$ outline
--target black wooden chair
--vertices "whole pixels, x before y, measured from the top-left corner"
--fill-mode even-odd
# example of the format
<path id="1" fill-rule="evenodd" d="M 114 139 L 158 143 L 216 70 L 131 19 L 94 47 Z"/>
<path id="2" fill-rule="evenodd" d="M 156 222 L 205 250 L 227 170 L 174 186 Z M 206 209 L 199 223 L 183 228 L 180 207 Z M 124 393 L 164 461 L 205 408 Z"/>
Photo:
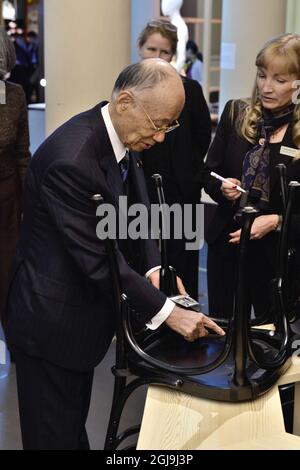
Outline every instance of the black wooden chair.
<path id="1" fill-rule="evenodd" d="M 118 432 L 122 411 L 129 396 L 139 387 L 146 384 L 157 384 L 209 399 L 235 402 L 254 399 L 269 390 L 289 366 L 291 332 L 286 314 L 282 288 L 286 268 L 288 228 L 291 214 L 287 211 L 284 219 L 280 244 L 281 268 L 278 273 L 276 331 L 258 330 L 250 324 L 251 306 L 247 299 L 247 248 L 252 224 L 257 213 L 252 207 L 244 208 L 238 268 L 238 280 L 236 288 L 236 301 L 232 320 L 224 321 L 222 326 L 226 329 L 226 338 L 213 334 L 189 344 L 179 335 L 164 326 L 153 332 L 139 327 L 137 320 L 138 316 L 130 307 L 130 299 L 123 293 L 115 251 L 115 242 L 108 239 L 106 247 L 111 271 L 116 322 L 116 360 L 112 371 L 115 377 L 113 400 L 105 444 L 105 450 L 116 449 L 125 439 L 139 431 L 139 426 L 128 429 L 119 435 Z M 93 198 L 97 206 L 102 200 L 101 195 L 95 195 Z M 295 191 L 292 187 L 289 193 L 289 202 L 293 199 Z"/>
<path id="2" fill-rule="evenodd" d="M 280 180 L 281 195 L 282 203 L 282 212 L 287 221 L 286 225 L 281 232 L 281 236 L 285 239 L 280 243 L 288 248 L 284 254 L 282 250 L 279 250 L 277 263 L 278 269 L 276 280 L 277 292 L 281 289 L 281 294 L 285 307 L 290 329 L 294 335 L 300 335 L 300 297 L 299 288 L 300 284 L 299 259 L 300 254 L 294 247 L 289 227 L 291 219 L 294 213 L 299 213 L 299 209 L 300 183 L 296 181 L 292 181 L 287 186 L 286 177 L 286 168 L 284 164 L 278 164 L 277 168 Z"/>

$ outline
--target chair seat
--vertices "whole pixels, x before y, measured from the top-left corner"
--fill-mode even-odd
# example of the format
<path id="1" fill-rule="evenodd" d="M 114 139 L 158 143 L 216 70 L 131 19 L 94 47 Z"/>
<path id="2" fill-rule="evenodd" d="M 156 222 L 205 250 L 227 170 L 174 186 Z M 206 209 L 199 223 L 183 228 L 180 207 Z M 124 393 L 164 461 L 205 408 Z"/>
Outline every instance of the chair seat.
<path id="1" fill-rule="evenodd" d="M 167 330 L 160 336 L 154 336 L 153 341 L 143 348 L 148 355 L 158 359 L 170 365 L 170 372 L 157 369 L 132 352 L 127 355 L 129 369 L 133 375 L 146 378 L 151 376 L 151 383 L 155 383 L 155 376 L 158 384 L 163 384 L 198 397 L 222 401 L 241 401 L 254 399 L 267 391 L 289 367 L 291 361 L 287 361 L 281 368 L 270 371 L 262 369 L 248 359 L 247 374 L 249 383 L 243 387 L 234 387 L 232 381 L 235 364 L 232 352 L 225 362 L 217 368 L 205 374 L 186 375 L 175 373 L 171 370 L 171 366 L 187 368 L 206 366 L 214 361 L 222 353 L 225 343 L 225 338 L 213 334 L 192 343 L 187 342 L 179 335 Z M 260 331 L 258 339 L 254 339 L 254 347 L 257 354 L 269 360 L 276 356 L 278 350 L 262 339 L 263 337 Z"/>
<path id="2" fill-rule="evenodd" d="M 193 367 L 206 366 L 215 360 L 220 355 L 224 348 L 225 342 L 224 337 L 210 335 L 209 337 L 201 338 L 193 342 L 188 342 L 181 336 L 175 333 L 169 332 L 160 339 L 154 342 L 145 349 L 146 352 L 153 357 L 175 366 L 182 367 Z"/>

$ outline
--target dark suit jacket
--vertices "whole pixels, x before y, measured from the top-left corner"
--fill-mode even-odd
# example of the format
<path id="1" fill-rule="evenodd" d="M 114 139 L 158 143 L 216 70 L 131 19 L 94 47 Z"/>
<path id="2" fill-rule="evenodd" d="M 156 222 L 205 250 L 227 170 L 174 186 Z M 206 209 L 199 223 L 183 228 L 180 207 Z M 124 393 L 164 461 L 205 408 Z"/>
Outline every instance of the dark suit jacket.
<path id="1" fill-rule="evenodd" d="M 231 177 L 241 180 L 243 161 L 246 154 L 252 146 L 247 140 L 238 135 L 235 125 L 238 109 L 238 101 L 235 105 L 235 111 L 233 121 L 230 115 L 232 100 L 226 104 L 217 129 L 216 135 L 208 153 L 207 160 L 205 166 L 205 182 L 204 189 L 218 205 L 211 222 L 206 232 L 206 242 L 213 243 L 222 234 L 225 228 L 229 223 L 237 209 L 237 206 L 225 198 L 220 190 L 222 183 L 209 175 L 212 170 L 224 177 Z M 300 159 L 278 154 L 271 163 L 270 168 L 270 196 L 269 213 L 282 214 L 282 208 L 280 190 L 280 180 L 276 169 L 276 165 L 283 162 L 287 168 L 287 181 L 297 180 L 300 181 Z M 293 148 L 297 148 L 294 143 L 292 137 L 292 125 L 290 125 L 285 135 L 281 145 Z M 295 215 L 293 219 L 293 233 L 296 238 L 300 238 L 300 221 L 299 216 Z"/>
<path id="2" fill-rule="evenodd" d="M 96 237 L 97 221 L 93 204 L 90 199 L 96 193 L 101 193 L 106 201 L 117 207 L 119 195 L 123 194 L 123 186 L 119 170 L 101 113 L 102 104 L 71 119 L 46 140 L 34 156 L 26 177 L 24 217 L 21 236 L 9 296 L 6 326 L 6 333 L 9 343 L 22 349 L 30 355 L 41 357 L 61 366 L 76 370 L 87 370 L 97 365 L 104 355 L 111 341 L 115 326 L 110 275 L 104 243 Z M 166 299 L 165 295 L 156 289 L 129 265 L 130 261 L 124 248 L 123 253 L 116 247 L 123 288 L 135 309 L 143 314 L 143 321 L 148 321 L 161 309 Z M 143 275 L 152 267 L 160 264 L 160 256 L 154 241 L 140 242 L 140 268 Z M 142 169 L 137 160 L 132 157 L 130 173 L 131 183 L 138 201 L 147 204 L 146 190 Z"/>
<path id="3" fill-rule="evenodd" d="M 163 178 L 163 183 L 166 200 L 167 203 L 171 204 L 175 202 L 182 203 L 192 203 L 199 202 L 201 193 L 202 183 L 203 161 L 208 149 L 211 139 L 211 123 L 210 114 L 203 93 L 201 86 L 196 81 L 183 77 L 183 82 L 185 91 L 186 99 L 184 107 L 179 119 L 180 124 L 179 128 L 166 135 L 165 141 L 148 150 L 144 151 L 141 155 L 151 202 L 156 202 L 157 200 L 155 189 L 151 176 L 155 173 L 160 173 Z"/>
<path id="4" fill-rule="evenodd" d="M 27 109 L 26 101 L 24 92 L 21 86 L 7 82 L 5 82 L 6 92 L 6 105 L 0 104 L 0 212 L 1 216 L 0 229 L 0 319 L 3 319 L 9 271 L 19 235 L 22 193 L 22 186 L 30 160 Z"/>
<path id="5" fill-rule="evenodd" d="M 6 90 L 6 105 L 0 105 L 0 133 L 1 137 L 0 142 L 0 181 L 5 179 L 12 175 L 17 174 L 21 182 L 23 182 L 30 159 L 28 122 L 27 107 L 24 92 L 21 86 L 13 83 L 5 82 Z"/>

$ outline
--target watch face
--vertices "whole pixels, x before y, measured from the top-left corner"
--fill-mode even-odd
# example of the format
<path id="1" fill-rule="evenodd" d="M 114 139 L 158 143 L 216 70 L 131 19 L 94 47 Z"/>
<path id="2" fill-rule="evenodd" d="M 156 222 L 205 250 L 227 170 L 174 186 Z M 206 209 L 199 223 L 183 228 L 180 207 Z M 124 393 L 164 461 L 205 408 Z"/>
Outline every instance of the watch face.
<path id="1" fill-rule="evenodd" d="M 183 308 L 190 309 L 195 310 L 193 311 L 200 312 L 201 310 L 201 305 L 196 301 L 192 298 L 187 295 L 177 295 L 169 298 L 179 306 Z"/>
<path id="2" fill-rule="evenodd" d="M 172 300 L 176 302 L 178 304 L 187 308 L 189 307 L 198 305 L 198 302 L 197 302 L 189 296 L 180 295 L 172 298 Z"/>

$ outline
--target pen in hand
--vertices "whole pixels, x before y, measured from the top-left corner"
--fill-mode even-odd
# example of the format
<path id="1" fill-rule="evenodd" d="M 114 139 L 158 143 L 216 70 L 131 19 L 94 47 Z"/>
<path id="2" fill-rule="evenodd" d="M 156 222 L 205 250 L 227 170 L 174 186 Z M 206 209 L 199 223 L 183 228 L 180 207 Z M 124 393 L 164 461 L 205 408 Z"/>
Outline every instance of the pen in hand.
<path id="1" fill-rule="evenodd" d="M 242 188 L 240 186 L 236 185 L 230 181 L 214 172 L 211 172 L 210 175 L 219 180 L 223 182 L 232 184 L 233 185 L 232 187 L 243 193 L 246 193 L 246 191 Z"/>

